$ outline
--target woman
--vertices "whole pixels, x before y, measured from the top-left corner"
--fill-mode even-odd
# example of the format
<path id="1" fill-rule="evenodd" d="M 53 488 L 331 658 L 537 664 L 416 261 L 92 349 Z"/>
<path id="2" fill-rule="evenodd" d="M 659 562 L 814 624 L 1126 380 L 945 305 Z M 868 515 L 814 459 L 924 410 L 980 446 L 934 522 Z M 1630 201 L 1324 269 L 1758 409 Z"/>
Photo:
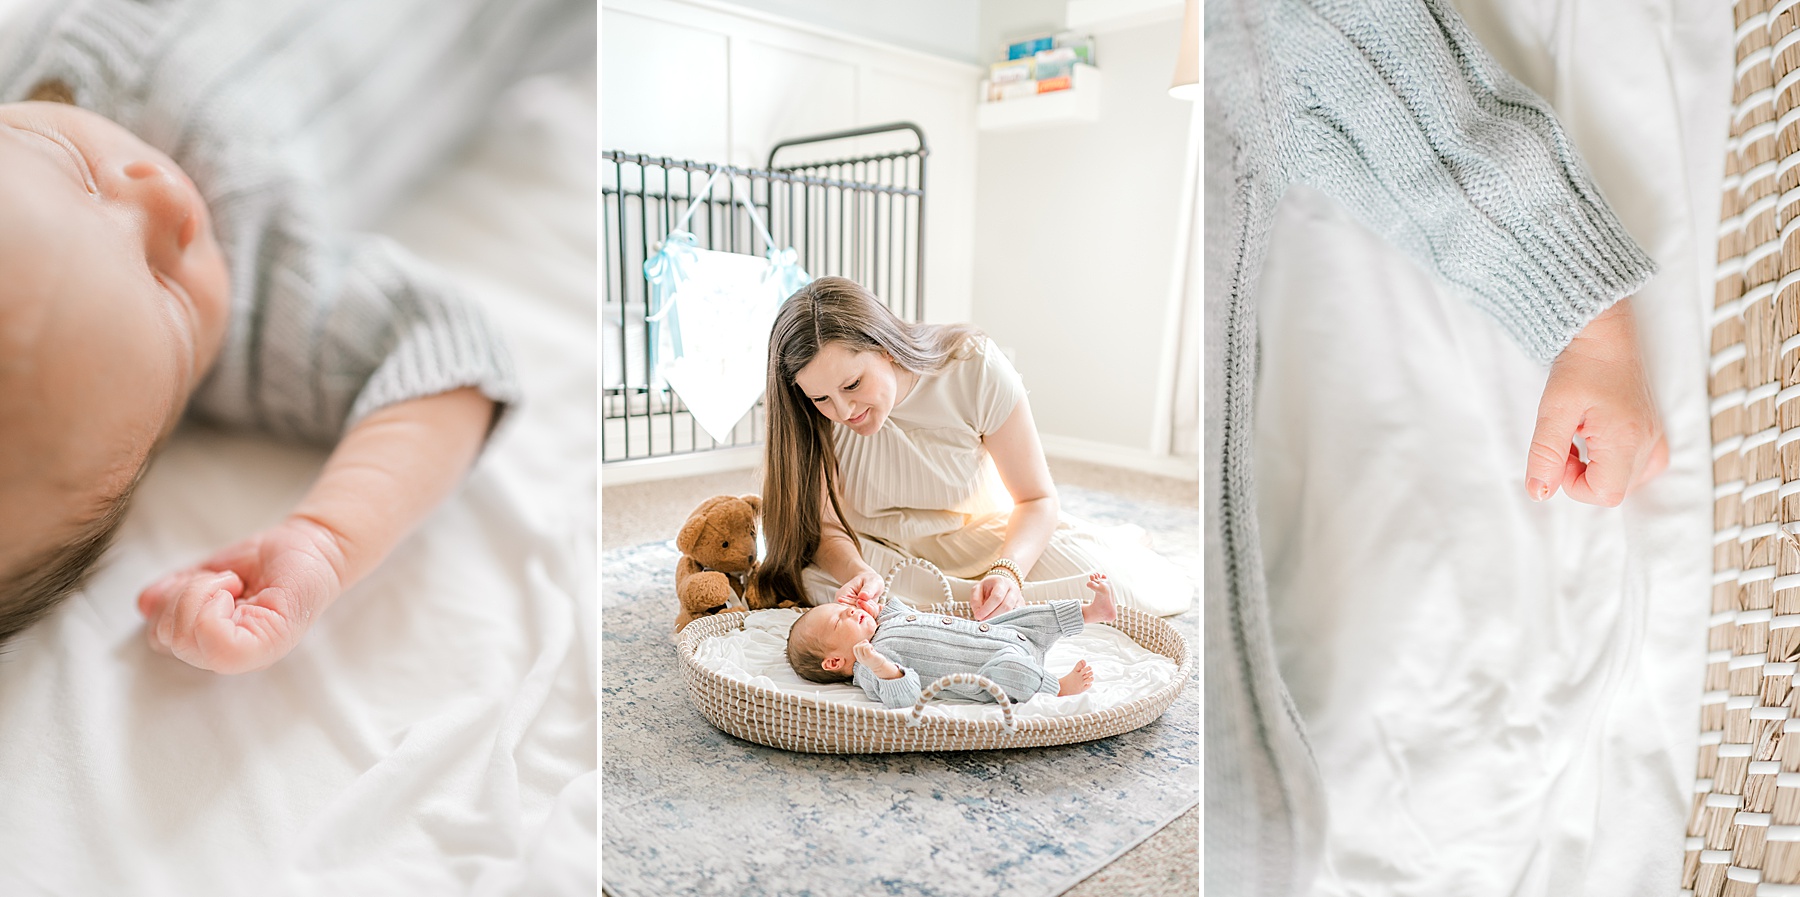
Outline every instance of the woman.
<path id="1" fill-rule="evenodd" d="M 1179 569 L 1135 540 L 1096 530 L 1062 513 L 1019 376 L 992 340 L 969 326 L 908 324 L 895 316 L 868 290 L 845 278 L 823 276 L 786 300 L 771 332 L 767 395 L 768 423 L 763 491 L 767 556 L 756 573 L 759 588 L 808 605 L 855 595 L 875 598 L 883 591 L 882 573 L 903 558 L 918 557 L 936 564 L 951 580 L 953 595 L 971 603 L 975 619 L 984 619 L 1027 602 L 1084 597 L 1089 573 L 1104 572 L 1123 604 L 1162 614 L 1182 613 L 1192 604 L 1193 586 Z"/>

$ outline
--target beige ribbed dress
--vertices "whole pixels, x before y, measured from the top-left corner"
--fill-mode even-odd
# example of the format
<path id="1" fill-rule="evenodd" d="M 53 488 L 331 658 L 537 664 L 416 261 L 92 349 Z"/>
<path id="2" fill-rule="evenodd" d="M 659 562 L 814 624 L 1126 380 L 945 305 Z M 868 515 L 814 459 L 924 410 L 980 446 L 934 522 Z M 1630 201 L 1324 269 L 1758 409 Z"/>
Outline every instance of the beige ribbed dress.
<path id="1" fill-rule="evenodd" d="M 991 339 L 984 336 L 967 339 L 942 371 L 922 377 L 893 409 L 885 426 L 866 438 L 834 423 L 845 521 L 862 539 L 864 561 L 882 575 L 903 558 L 916 556 L 934 563 L 950 578 L 954 596 L 966 601 L 978 578 L 999 555 L 1012 502 L 981 439 L 1004 423 L 1026 392 L 1017 372 Z M 1064 513 L 1045 551 L 1028 573 L 1023 595 L 1031 602 L 1092 597 L 1084 582 L 1095 571 L 1107 574 L 1121 603 L 1158 614 L 1179 614 L 1192 606 L 1193 584 L 1177 567 L 1142 544 L 1142 530 L 1100 529 Z M 808 598 L 816 604 L 831 601 L 839 584 L 816 564 L 804 572 Z"/>

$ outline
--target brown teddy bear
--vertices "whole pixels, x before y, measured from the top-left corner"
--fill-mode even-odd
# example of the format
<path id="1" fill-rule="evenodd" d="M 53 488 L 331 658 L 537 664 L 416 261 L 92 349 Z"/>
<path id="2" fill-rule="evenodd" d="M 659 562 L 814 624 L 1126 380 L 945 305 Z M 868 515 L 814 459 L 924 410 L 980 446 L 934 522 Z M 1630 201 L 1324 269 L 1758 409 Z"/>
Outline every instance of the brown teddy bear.
<path id="1" fill-rule="evenodd" d="M 740 496 L 721 495 L 704 500 L 692 513 L 677 535 L 676 544 L 682 555 L 677 565 L 676 580 L 679 609 L 674 628 L 677 633 L 695 619 L 727 610 L 729 605 L 740 599 L 750 609 L 796 606 L 791 601 L 767 602 L 750 586 L 750 576 L 757 564 L 757 518 L 762 507 L 759 495 L 748 494 Z"/>

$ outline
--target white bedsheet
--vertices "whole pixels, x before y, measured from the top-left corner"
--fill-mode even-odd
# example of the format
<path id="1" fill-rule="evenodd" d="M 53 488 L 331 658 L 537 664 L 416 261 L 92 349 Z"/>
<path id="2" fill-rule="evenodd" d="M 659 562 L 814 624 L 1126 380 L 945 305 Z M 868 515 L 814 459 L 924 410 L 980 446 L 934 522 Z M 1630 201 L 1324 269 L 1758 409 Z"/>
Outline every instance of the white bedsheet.
<path id="1" fill-rule="evenodd" d="M 278 518 L 308 486 L 324 455 L 251 437 L 187 429 L 177 434 L 144 482 L 105 568 L 90 585 L 0 655 L 0 894 L 242 895 L 247 894 L 595 894 L 596 780 L 594 566 L 595 438 L 595 80 L 592 68 L 533 81 L 476 144 L 383 228 L 460 278 L 482 300 L 513 347 L 527 401 L 493 439 L 466 486 L 369 577 L 342 597 L 287 658 L 264 672 L 222 678 L 149 651 L 134 602 L 142 585 Z"/>
<path id="2" fill-rule="evenodd" d="M 1095 624 L 1074 635 L 1061 638 L 1046 652 L 1046 668 L 1057 674 L 1071 669 L 1084 658 L 1095 671 L 1095 681 L 1086 693 L 1066 696 L 1039 695 L 1015 706 L 1015 719 L 1050 718 L 1109 709 L 1153 693 L 1175 678 L 1176 663 L 1141 646 L 1117 628 Z M 878 709 L 884 705 L 849 683 L 817 683 L 802 679 L 785 659 L 787 632 L 801 613 L 791 608 L 750 612 L 741 631 L 710 638 L 698 645 L 694 656 L 700 664 L 729 678 L 790 694 L 806 695 L 820 700 Z M 971 720 L 1002 717 L 999 707 L 945 692 L 928 705 L 927 712 Z"/>
<path id="3" fill-rule="evenodd" d="M 1628 895 L 1676 893 L 1694 772 L 1710 583 L 1711 487 L 1705 356 L 1734 44 L 1729 4 L 1680 0 L 1669 3 L 1466 0 L 1457 4 L 1490 51 L 1557 107 L 1612 205 L 1662 269 L 1635 301 L 1655 392 L 1670 438 L 1671 469 L 1616 510 L 1527 499 L 1521 480 L 1544 374 L 1497 326 L 1315 192 L 1297 190 L 1285 200 L 1262 284 L 1258 470 L 1262 529 L 1280 659 L 1319 760 L 1331 817 L 1320 895 Z"/>

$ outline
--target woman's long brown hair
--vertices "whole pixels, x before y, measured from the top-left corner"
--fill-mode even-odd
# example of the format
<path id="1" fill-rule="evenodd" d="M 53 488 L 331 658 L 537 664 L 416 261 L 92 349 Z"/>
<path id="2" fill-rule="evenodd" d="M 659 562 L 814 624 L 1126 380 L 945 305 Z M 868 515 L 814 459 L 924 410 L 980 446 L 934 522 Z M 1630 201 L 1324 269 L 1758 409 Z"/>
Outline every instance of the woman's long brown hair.
<path id="1" fill-rule="evenodd" d="M 795 375 L 814 359 L 823 345 L 836 342 L 853 352 L 876 351 L 886 352 L 898 366 L 919 376 L 940 371 L 965 340 L 979 331 L 966 325 L 909 324 L 896 316 L 868 290 L 849 279 L 828 276 L 817 279 L 788 298 L 777 315 L 770 337 L 766 395 L 767 433 L 763 471 L 763 523 L 767 552 L 753 579 L 761 594 L 807 605 L 800 573 L 814 558 L 822 535 L 822 494 L 827 500 L 860 552 L 862 542 L 842 512 L 833 426 L 795 383 Z"/>

